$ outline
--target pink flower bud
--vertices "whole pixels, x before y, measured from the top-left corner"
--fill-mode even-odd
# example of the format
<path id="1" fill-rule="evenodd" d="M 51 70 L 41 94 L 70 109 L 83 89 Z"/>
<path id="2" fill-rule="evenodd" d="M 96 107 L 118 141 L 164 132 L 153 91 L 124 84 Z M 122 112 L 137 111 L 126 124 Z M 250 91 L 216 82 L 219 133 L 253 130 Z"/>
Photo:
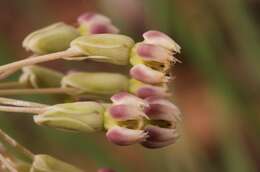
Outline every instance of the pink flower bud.
<path id="1" fill-rule="evenodd" d="M 135 79 L 141 81 L 145 83 L 151 84 L 155 84 L 164 83 L 168 81 L 170 79 L 163 74 L 165 73 L 154 70 L 153 69 L 142 64 L 138 64 L 138 65 L 133 66 L 130 71 L 130 75 Z"/>
<path id="2" fill-rule="evenodd" d="M 162 97 L 167 97 L 171 94 L 169 93 L 167 93 L 164 88 L 159 87 L 150 85 L 146 85 L 142 87 L 141 87 L 137 90 L 136 95 L 141 98 L 145 98 L 153 96 Z"/>
<path id="3" fill-rule="evenodd" d="M 142 109 L 148 108 L 149 106 L 149 105 L 147 101 L 137 97 L 133 95 L 126 92 L 121 92 L 116 94 L 111 97 L 112 102 L 116 105 L 117 104 L 124 104 L 132 106 L 137 106 L 141 108 Z"/>
<path id="4" fill-rule="evenodd" d="M 163 63 L 163 64 L 168 63 L 172 61 L 174 61 L 173 53 L 169 50 L 163 47 L 152 44 L 142 43 L 138 43 L 136 46 L 136 52 L 137 54 L 142 60 L 147 61 L 152 61 L 156 62 Z"/>
<path id="5" fill-rule="evenodd" d="M 176 129 L 166 128 L 162 128 L 157 126 L 149 125 L 145 128 L 145 130 L 148 134 L 148 138 L 141 144 L 144 146 L 150 148 L 158 148 L 170 145 L 171 144 L 175 143 L 179 136 L 178 131 L 177 133 Z"/>
<path id="6" fill-rule="evenodd" d="M 92 12 L 88 12 L 81 14 L 78 18 L 78 23 L 91 22 L 95 21 L 99 21 L 101 23 L 111 23 L 111 20 L 107 17 L 103 15 Z"/>
<path id="7" fill-rule="evenodd" d="M 141 109 L 136 106 L 133 106 L 124 104 L 121 104 L 117 105 L 113 105 L 109 108 L 109 112 L 112 118 L 116 119 L 117 120 L 132 120 L 144 117 L 147 118 L 148 118 L 145 113 Z"/>
<path id="8" fill-rule="evenodd" d="M 134 79 L 131 79 L 129 83 L 129 91 L 139 97 L 143 99 L 149 97 L 169 97 L 170 95 L 169 91 L 168 93 L 168 88 L 166 84 L 163 84 L 159 86 L 157 86 L 146 84 L 142 82 L 138 81 Z"/>
<path id="9" fill-rule="evenodd" d="M 116 126 L 109 129 L 106 135 L 108 140 L 115 144 L 123 146 L 129 145 L 142 142 L 147 138 L 147 133 L 146 133 L 142 130 L 138 130 L 130 129 Z"/>
<path id="10" fill-rule="evenodd" d="M 118 33 L 119 31 L 112 23 L 110 19 L 107 17 L 100 14 L 94 13 L 85 13 L 78 17 L 78 22 L 80 25 L 79 29 L 82 35 L 89 34 L 93 34 L 110 33 Z"/>
<path id="11" fill-rule="evenodd" d="M 148 31 L 143 34 L 144 40 L 145 43 L 157 45 L 161 46 L 175 52 L 180 53 L 181 47 L 172 39 L 167 35 L 163 33 L 158 31 L 155 31 L 151 30 L 153 31 Z"/>
<path id="12" fill-rule="evenodd" d="M 114 170 L 107 168 L 100 168 L 100 170 L 99 168 L 97 172 L 116 172 Z"/>
<path id="13" fill-rule="evenodd" d="M 167 121 L 173 125 L 176 121 L 181 120 L 181 113 L 177 106 L 175 105 L 171 102 L 165 99 L 157 97 L 150 97 L 146 99 L 150 106 L 149 110 L 148 108 L 146 112 L 147 116 L 153 120 L 162 120 Z M 175 127 L 174 125 L 173 127 Z"/>

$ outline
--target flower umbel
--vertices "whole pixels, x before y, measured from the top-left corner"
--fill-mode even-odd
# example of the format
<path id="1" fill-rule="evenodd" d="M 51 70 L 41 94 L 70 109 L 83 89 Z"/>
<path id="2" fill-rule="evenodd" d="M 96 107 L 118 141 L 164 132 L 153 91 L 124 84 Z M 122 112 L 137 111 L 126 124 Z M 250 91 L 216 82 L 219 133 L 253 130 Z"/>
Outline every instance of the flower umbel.
<path id="1" fill-rule="evenodd" d="M 164 99 L 155 97 L 150 97 L 144 100 L 127 93 L 119 93 L 112 97 L 113 104 L 106 110 L 105 115 L 105 128 L 108 130 L 106 135 L 109 141 L 121 146 L 130 145 L 136 143 L 142 143 L 145 147 L 152 148 L 158 148 L 166 146 L 176 142 L 178 135 L 176 128 L 180 113 L 177 107 L 170 102 Z"/>

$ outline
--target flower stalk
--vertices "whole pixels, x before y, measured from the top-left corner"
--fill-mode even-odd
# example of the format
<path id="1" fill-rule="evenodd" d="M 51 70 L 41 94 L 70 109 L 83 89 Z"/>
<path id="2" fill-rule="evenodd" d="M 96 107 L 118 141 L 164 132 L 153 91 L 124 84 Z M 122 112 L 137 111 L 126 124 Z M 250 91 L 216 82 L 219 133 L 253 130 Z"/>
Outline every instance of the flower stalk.
<path id="1" fill-rule="evenodd" d="M 73 88 L 33 88 L 35 89 L 26 88 L 24 89 L 1 89 L 0 92 L 0 96 L 5 96 L 20 95 L 37 94 L 63 94 L 72 93 L 70 94 L 76 93 L 79 91 Z"/>
<path id="2" fill-rule="evenodd" d="M 35 159 L 34 158 L 34 154 L 29 150 L 20 144 L 15 140 L 8 135 L 2 130 L 0 128 L 0 140 L 6 143 L 7 143 L 19 152 L 23 154 L 28 158 L 31 160 Z"/>

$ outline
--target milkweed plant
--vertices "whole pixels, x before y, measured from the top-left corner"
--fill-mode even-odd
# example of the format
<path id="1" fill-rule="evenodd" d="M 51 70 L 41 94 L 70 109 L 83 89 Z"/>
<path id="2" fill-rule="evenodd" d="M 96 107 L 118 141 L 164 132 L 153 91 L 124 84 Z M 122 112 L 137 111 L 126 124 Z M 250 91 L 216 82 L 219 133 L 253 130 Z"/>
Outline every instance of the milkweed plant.
<path id="1" fill-rule="evenodd" d="M 177 106 L 172 103 L 168 84 L 173 78 L 170 72 L 171 67 L 179 60 L 173 56 L 180 52 L 181 48 L 175 41 L 166 34 L 159 31 L 151 30 L 144 33 L 142 42 L 136 42 L 130 37 L 124 34 L 119 34 L 119 29 L 115 27 L 108 17 L 95 13 L 85 13 L 78 17 L 78 26 L 73 26 L 59 22 L 30 33 L 24 40 L 22 45 L 26 50 L 31 52 L 31 56 L 22 60 L 0 66 L 0 79 L 3 80 L 20 69 L 22 73 L 16 82 L 0 82 L 0 111 L 22 113 L 31 115 L 35 124 L 65 131 L 90 133 L 95 132 L 103 132 L 108 141 L 120 146 L 126 146 L 134 144 L 138 144 L 151 149 L 164 147 L 175 143 L 179 136 L 177 128 L 181 117 L 181 113 Z M 0 153 L 0 160 L 5 171 L 15 172 L 82 172 L 82 170 L 49 155 L 41 154 L 34 154 L 7 135 L 4 131 L 0 130 L 1 141 L 10 145 L 31 159 L 30 163 L 21 161 L 1 146 Z M 129 76 L 119 73 L 77 71 L 73 69 L 66 74 L 37 65 L 38 64 L 58 59 L 80 62 L 87 59 L 103 63 L 109 63 L 126 67 L 130 66 Z M 71 102 L 60 102 L 59 104 L 51 105 L 8 98 L 6 96 L 27 94 L 63 94 L 71 98 Z M 97 172 L 112 172 L 112 169 L 101 168 Z"/>

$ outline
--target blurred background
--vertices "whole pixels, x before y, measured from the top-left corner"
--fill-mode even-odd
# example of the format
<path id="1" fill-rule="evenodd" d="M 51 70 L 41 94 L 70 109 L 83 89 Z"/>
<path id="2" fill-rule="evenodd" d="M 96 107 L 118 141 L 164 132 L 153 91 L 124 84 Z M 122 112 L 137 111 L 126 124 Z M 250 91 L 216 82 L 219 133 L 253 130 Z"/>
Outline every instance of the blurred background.
<path id="1" fill-rule="evenodd" d="M 119 27 L 122 32 L 134 37 L 137 41 L 142 39 L 141 35 L 145 30 L 156 29 L 165 32 L 175 39 L 182 47 L 182 53 L 178 57 L 183 63 L 176 65 L 172 72 L 176 77 L 171 86 L 175 101 L 183 113 L 183 121 L 181 127 L 182 137 L 176 144 L 159 150 L 149 150 L 137 145 L 126 147 L 120 147 L 112 145 L 105 139 L 104 134 L 82 134 L 68 133 L 34 125 L 31 118 L 13 114 L 0 114 L 0 127 L 24 145 L 36 153 L 47 153 L 78 166 L 87 171 L 94 171 L 99 167 L 110 167 L 120 172 L 131 172 L 135 171 L 150 172 L 255 172 L 260 171 L 260 75 L 260 0 L 254 0 L 72 0 L 0 0 L 0 63 L 4 64 L 28 56 L 21 45 L 23 38 L 29 33 L 34 30 L 58 21 L 63 21 L 75 25 L 77 16 L 86 11 L 92 11 L 102 13 L 110 17 L 115 25 Z M 64 71 L 73 68 L 85 70 L 99 70 L 96 64 L 91 62 L 83 64 L 56 61 L 47 64 L 52 68 Z M 55 99 L 48 96 L 20 96 L 21 99 L 47 103 L 55 103 Z M 107 65 L 104 69 L 116 71 L 120 69 Z M 15 80 L 18 74 L 10 79 Z"/>

